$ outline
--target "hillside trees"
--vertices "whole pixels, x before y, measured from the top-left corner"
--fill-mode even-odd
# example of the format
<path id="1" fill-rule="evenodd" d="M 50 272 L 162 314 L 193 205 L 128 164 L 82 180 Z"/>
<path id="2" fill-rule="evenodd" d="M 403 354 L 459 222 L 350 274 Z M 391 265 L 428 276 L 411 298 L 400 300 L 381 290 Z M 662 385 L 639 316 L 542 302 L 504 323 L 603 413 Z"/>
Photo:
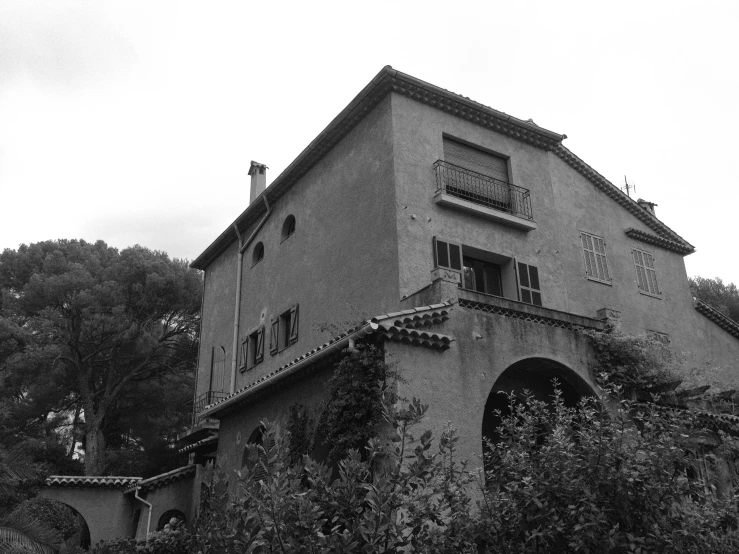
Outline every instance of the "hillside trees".
<path id="1" fill-rule="evenodd" d="M 0 256 L 0 368 L 5 370 L 3 394 L 27 425 L 52 425 L 55 418 L 74 419 L 84 429 L 85 473 L 93 476 L 104 471 L 107 442 L 123 429 L 124 420 L 132 417 L 149 386 L 166 390 L 194 370 L 201 287 L 199 275 L 180 260 L 170 260 L 166 254 L 136 246 L 119 251 L 100 241 L 93 244 L 80 240 L 57 240 L 21 246 L 18 250 L 5 250 Z"/>
<path id="2" fill-rule="evenodd" d="M 690 284 L 691 290 L 694 296 L 721 312 L 733 320 L 739 322 L 739 290 L 734 283 L 725 284 L 720 278 L 711 279 L 698 276 L 694 278 L 690 278 Z"/>

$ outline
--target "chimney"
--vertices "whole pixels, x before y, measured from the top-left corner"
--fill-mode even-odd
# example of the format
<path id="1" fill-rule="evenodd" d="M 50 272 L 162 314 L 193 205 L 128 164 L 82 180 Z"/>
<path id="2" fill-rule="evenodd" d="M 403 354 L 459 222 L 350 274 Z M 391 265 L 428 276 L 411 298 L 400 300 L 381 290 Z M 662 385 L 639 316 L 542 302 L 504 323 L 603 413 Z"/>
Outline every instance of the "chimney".
<path id="1" fill-rule="evenodd" d="M 267 166 L 251 160 L 251 165 L 248 173 L 251 177 L 250 196 L 250 205 L 266 188 L 266 174 Z"/>
<path id="2" fill-rule="evenodd" d="M 654 209 L 657 204 L 650 202 L 647 201 L 640 198 L 636 201 L 640 206 L 652 215 L 656 217 L 656 214 Z"/>

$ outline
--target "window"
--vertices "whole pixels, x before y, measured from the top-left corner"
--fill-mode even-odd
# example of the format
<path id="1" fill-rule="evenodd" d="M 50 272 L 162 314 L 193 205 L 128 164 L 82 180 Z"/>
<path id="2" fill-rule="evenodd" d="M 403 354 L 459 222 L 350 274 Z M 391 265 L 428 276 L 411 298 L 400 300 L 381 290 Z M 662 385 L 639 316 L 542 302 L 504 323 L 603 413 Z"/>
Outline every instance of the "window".
<path id="1" fill-rule="evenodd" d="M 252 266 L 253 266 L 260 262 L 264 257 L 264 246 L 262 242 L 258 242 L 254 248 L 252 258 Z"/>
<path id="2" fill-rule="evenodd" d="M 438 240 L 435 236 L 433 239 L 434 263 L 434 267 L 442 267 L 458 271 L 462 271 L 462 264 L 461 245 L 457 243 L 453 243 L 446 241 Z"/>
<path id="3" fill-rule="evenodd" d="M 264 355 L 264 326 L 260 326 L 259 328 L 248 335 L 242 340 L 241 349 L 241 371 L 250 370 L 259 363 L 263 361 Z"/>
<path id="4" fill-rule="evenodd" d="M 585 263 L 585 272 L 587 278 L 593 280 L 610 284 L 611 280 L 608 268 L 604 240 L 600 237 L 583 232 L 581 232 L 581 239 Z"/>
<path id="5" fill-rule="evenodd" d="M 275 354 L 282 351 L 289 346 L 298 341 L 298 305 L 296 304 L 278 316 L 272 319 L 270 327 L 270 354 Z"/>
<path id="6" fill-rule="evenodd" d="M 296 221 L 294 215 L 289 215 L 284 221 L 282 229 L 281 240 L 284 241 L 295 233 L 296 225 Z"/>
<path id="7" fill-rule="evenodd" d="M 520 297 L 522 302 L 538 306 L 542 306 L 542 300 L 538 272 L 537 267 L 520 262 L 518 262 L 518 273 Z"/>
<path id="8" fill-rule="evenodd" d="M 506 158 L 490 153 L 484 151 L 451 139 L 444 136 L 443 140 L 444 160 L 450 163 L 496 179 L 507 183 L 509 182 L 508 163 Z"/>
<path id="9" fill-rule="evenodd" d="M 654 296 L 658 296 L 661 294 L 658 287 L 654 262 L 654 257 L 650 253 L 636 249 L 632 249 L 632 253 L 634 261 L 637 278 L 637 282 L 638 288 L 641 293 Z"/>
<path id="10" fill-rule="evenodd" d="M 470 257 L 464 255 L 463 260 L 463 288 L 487 294 L 498 296 L 503 296 L 502 290 L 501 269 L 499 265 Z"/>

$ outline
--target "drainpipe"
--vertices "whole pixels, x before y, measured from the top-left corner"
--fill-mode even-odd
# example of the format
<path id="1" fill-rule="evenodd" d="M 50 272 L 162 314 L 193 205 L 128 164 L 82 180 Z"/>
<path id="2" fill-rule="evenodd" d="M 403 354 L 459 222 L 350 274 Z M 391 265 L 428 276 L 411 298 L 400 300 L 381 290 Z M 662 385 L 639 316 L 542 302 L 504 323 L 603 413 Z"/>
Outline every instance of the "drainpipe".
<path id="1" fill-rule="evenodd" d="M 234 229 L 239 241 L 239 247 L 237 259 L 237 270 L 235 299 L 233 343 L 232 356 L 230 393 L 235 393 L 235 387 L 237 367 L 239 324 L 240 314 L 240 302 L 242 286 L 242 276 L 243 254 L 264 224 L 272 213 L 272 209 L 267 198 L 266 192 L 262 196 L 267 211 L 255 229 L 246 241 L 243 241 L 243 237 L 239 231 L 236 223 L 234 223 Z"/>
<path id="2" fill-rule="evenodd" d="M 146 533 L 146 542 L 148 543 L 149 536 L 151 523 L 152 509 L 152 504 L 148 502 L 139 496 L 139 487 L 137 487 L 135 491 L 135 498 L 147 506 L 148 510 L 147 524 Z"/>

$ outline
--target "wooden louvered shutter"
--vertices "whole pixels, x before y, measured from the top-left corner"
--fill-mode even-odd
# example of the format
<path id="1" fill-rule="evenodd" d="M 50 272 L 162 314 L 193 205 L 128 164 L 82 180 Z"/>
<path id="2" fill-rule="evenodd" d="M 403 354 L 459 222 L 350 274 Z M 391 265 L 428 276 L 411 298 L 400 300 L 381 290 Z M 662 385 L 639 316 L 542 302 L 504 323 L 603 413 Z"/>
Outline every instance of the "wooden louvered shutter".
<path id="1" fill-rule="evenodd" d="M 605 244 L 602 238 L 587 233 L 581 232 L 581 238 L 585 260 L 586 272 L 587 277 L 598 280 L 607 282 L 611 281 L 610 275 L 608 269 L 605 248 Z"/>
<path id="2" fill-rule="evenodd" d="M 276 354 L 278 350 L 279 338 L 279 319 L 280 318 L 276 317 L 271 320 L 270 329 L 270 347 L 269 345 L 270 354 L 272 355 Z"/>
<path id="3" fill-rule="evenodd" d="M 437 237 L 433 237 L 434 267 L 444 267 L 458 271 L 462 271 L 462 250 L 460 244 L 437 239 Z"/>
<path id="4" fill-rule="evenodd" d="M 506 159 L 477 149 L 463 144 L 450 139 L 443 138 L 444 160 L 450 163 L 494 178 L 509 183 L 508 164 Z"/>
<path id="5" fill-rule="evenodd" d="M 264 333 L 265 329 L 263 325 L 258 329 L 257 336 L 256 345 L 255 360 L 255 364 L 262 362 L 264 358 Z"/>
<path id="6" fill-rule="evenodd" d="M 656 273 L 653 256 L 651 254 L 635 249 L 632 250 L 637 276 L 637 284 L 640 291 L 650 294 L 659 295 L 660 293 L 657 282 Z"/>
<path id="7" fill-rule="evenodd" d="M 519 290 L 522 302 L 538 306 L 542 306 L 542 298 L 540 290 L 540 285 L 537 267 L 524 263 L 518 262 L 518 268 Z"/>
<path id="8" fill-rule="evenodd" d="M 241 350 L 240 354 L 241 358 L 240 363 L 240 368 L 246 368 L 247 364 L 248 356 L 248 337 L 244 337 L 241 344 Z"/>
<path id="9" fill-rule="evenodd" d="M 289 343 L 292 344 L 298 340 L 298 304 L 295 304 L 290 311 L 290 320 L 289 339 Z"/>

